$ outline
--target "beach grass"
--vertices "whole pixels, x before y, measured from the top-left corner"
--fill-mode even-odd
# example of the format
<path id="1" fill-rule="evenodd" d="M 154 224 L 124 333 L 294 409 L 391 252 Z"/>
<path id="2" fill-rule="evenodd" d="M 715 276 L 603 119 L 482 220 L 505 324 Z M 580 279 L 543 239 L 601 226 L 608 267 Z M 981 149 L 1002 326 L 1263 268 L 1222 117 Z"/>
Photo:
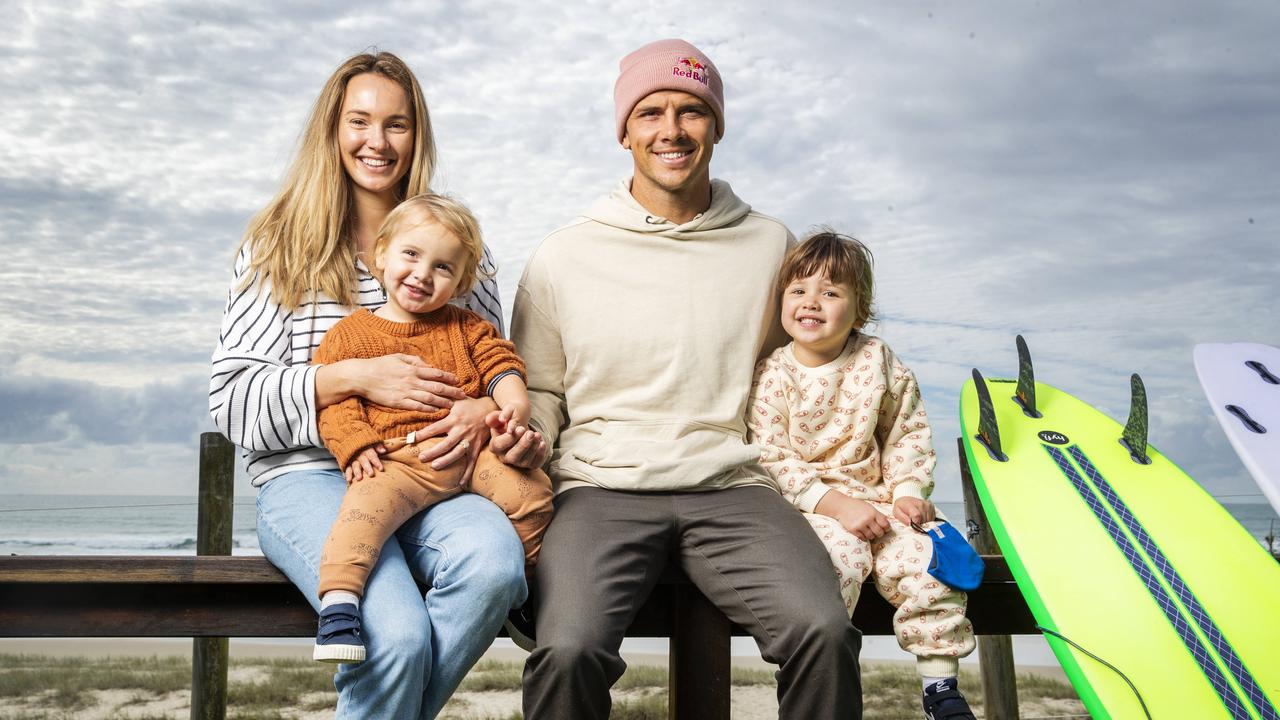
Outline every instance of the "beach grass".
<path id="1" fill-rule="evenodd" d="M 1017 688 L 1020 699 L 1025 696 L 1044 699 L 1063 700 L 1078 700 L 1078 695 L 1069 683 L 1059 680 L 1032 675 L 1028 676 L 1019 675 L 1017 679 Z"/>
<path id="2" fill-rule="evenodd" d="M 141 693 L 159 694 L 189 689 L 191 681 L 190 660 L 183 664 L 179 659 L 164 657 L 111 657 L 91 660 L 83 657 L 52 657 L 36 655 L 0 655 L 0 702 L 8 706 L 7 700 L 22 697 L 38 696 L 40 705 L 51 710 L 70 711 L 86 707 L 92 702 L 91 691 L 123 688 L 134 689 Z"/>
<path id="3" fill-rule="evenodd" d="M 186 695 L 191 683 L 191 659 L 175 656 L 86 658 L 33 655 L 0 655 L 0 716 L 0 720 L 74 720 L 93 707 L 101 711 L 105 693 L 114 691 L 108 716 L 143 720 L 185 718 L 189 712 Z M 332 667 L 300 658 L 231 658 L 227 717 L 232 720 L 291 720 L 316 711 L 331 711 L 336 703 Z M 920 716 L 920 680 L 910 665 L 868 664 L 862 671 L 866 720 L 917 720 Z M 616 686 L 612 718 L 619 720 L 660 720 L 667 717 L 668 669 L 660 666 L 640 665 L 630 667 Z M 459 693 L 519 692 L 523 663 L 486 660 L 478 664 L 464 680 Z M 1027 702 L 1075 699 L 1075 692 L 1064 681 L 1023 674 L 1017 679 L 1020 698 Z M 731 681 L 736 688 L 762 688 L 770 695 L 776 682 L 772 670 L 733 667 Z M 521 720 L 520 711 L 476 713 L 463 698 L 446 707 L 443 717 L 459 720 Z M 981 686 L 977 674 L 965 672 L 960 681 L 976 710 L 980 712 Z M 159 712 L 149 706 L 167 697 L 171 705 Z"/>
<path id="4" fill-rule="evenodd" d="M 519 663 L 484 660 L 475 665 L 459 686 L 459 692 L 479 692 L 509 690 L 520 687 L 522 675 L 523 666 Z"/>

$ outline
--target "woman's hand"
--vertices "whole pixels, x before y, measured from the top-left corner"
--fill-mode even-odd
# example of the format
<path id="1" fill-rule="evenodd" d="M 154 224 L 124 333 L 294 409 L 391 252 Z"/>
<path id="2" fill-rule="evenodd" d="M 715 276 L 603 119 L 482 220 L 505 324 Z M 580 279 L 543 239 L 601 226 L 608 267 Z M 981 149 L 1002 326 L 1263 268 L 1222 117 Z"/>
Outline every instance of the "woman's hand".
<path id="1" fill-rule="evenodd" d="M 489 448 L 504 464 L 524 469 L 533 469 L 541 467 L 546 458 L 547 448 L 542 436 L 531 428 L 520 424 L 515 409 L 490 412 L 485 419 L 490 431 Z"/>
<path id="2" fill-rule="evenodd" d="M 316 373 L 316 394 L 318 405 L 323 408 L 355 395 L 382 406 L 407 410 L 430 411 L 438 409 L 450 409 L 456 401 L 465 399 L 466 395 L 457 387 L 458 380 L 453 374 L 430 367 L 418 357 L 406 354 L 394 354 L 368 359 L 350 359 L 322 366 Z"/>
<path id="3" fill-rule="evenodd" d="M 464 486 L 468 483 L 478 454 L 484 448 L 489 436 L 489 430 L 485 422 L 485 416 L 496 409 L 496 404 L 488 397 L 477 399 L 465 398 L 453 403 L 448 416 L 417 432 L 425 438 L 440 438 L 440 442 L 434 443 L 419 455 L 419 460 L 425 463 L 429 462 L 432 468 L 440 470 L 460 460 L 465 460 L 466 466 L 462 481 Z"/>

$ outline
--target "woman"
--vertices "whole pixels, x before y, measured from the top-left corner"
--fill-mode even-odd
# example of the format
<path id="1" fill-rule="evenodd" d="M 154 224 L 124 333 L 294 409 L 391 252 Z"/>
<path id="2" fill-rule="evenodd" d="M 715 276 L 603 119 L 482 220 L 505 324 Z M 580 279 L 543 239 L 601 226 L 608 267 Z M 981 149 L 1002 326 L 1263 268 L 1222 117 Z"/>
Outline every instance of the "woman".
<path id="1" fill-rule="evenodd" d="M 496 407 L 490 399 L 467 400 L 452 377 L 408 355 L 308 365 L 326 330 L 357 307 L 375 309 L 385 301 L 380 287 L 365 267 L 378 227 L 397 202 L 428 190 L 435 163 L 435 147 L 425 100 L 413 73 L 393 54 L 353 56 L 332 74 L 314 105 L 297 156 L 279 193 L 250 223 L 240 247 L 212 367 L 209 408 L 220 430 L 245 450 L 247 469 L 258 491 L 258 530 L 261 550 L 316 605 L 321 546 L 347 489 L 345 479 L 316 432 L 318 409 L 356 395 L 385 406 L 410 409 L 451 408 L 449 416 L 426 429 L 426 435 L 445 438 L 423 456 L 440 468 L 455 462 L 472 463 L 488 432 L 482 417 Z M 473 664 L 487 648 L 509 610 L 525 600 L 522 545 L 500 508 L 478 495 L 464 494 L 413 517 L 385 547 L 369 580 L 363 605 L 365 639 L 372 661 L 342 666 L 336 676 L 339 718 L 433 718 Z M 496 285 L 491 278 L 460 303 L 502 328 Z M 424 599 L 414 577 L 431 586 Z M 482 265 L 493 270 L 487 248 Z"/>

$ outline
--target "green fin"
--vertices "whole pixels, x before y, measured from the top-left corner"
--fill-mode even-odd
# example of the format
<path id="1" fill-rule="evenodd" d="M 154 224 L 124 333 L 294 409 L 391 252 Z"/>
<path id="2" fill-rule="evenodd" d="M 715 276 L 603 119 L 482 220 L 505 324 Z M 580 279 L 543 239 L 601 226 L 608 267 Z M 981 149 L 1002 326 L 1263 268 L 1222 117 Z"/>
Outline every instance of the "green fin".
<path id="1" fill-rule="evenodd" d="M 1148 447 L 1147 443 L 1149 426 L 1147 397 L 1144 384 L 1139 375 L 1135 373 L 1131 377 L 1131 406 L 1129 416 L 1123 432 L 1122 442 L 1129 451 L 1132 459 L 1141 464 L 1151 464 L 1147 451 Z"/>
<path id="2" fill-rule="evenodd" d="M 1036 405 L 1034 371 L 1028 347 L 1022 335 L 1016 335 L 1016 341 L 1019 363 L 1019 373 L 1015 399 L 1022 407 L 1024 414 L 1033 418 L 1039 418 L 1043 415 L 1038 411 Z"/>
<path id="3" fill-rule="evenodd" d="M 1008 461 L 1008 457 L 1002 452 L 1001 443 L 995 412 L 991 397 L 985 381 L 979 371 L 975 368 L 972 373 L 979 404 L 979 425 L 976 437 L 986 448 L 993 459 L 1002 462 Z"/>

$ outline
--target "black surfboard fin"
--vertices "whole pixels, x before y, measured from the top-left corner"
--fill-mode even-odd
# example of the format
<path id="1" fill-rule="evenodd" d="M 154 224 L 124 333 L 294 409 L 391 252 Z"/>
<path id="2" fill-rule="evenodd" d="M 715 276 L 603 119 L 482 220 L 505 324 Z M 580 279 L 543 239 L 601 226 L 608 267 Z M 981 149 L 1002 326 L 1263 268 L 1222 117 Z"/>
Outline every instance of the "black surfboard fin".
<path id="1" fill-rule="evenodd" d="M 1273 385 L 1280 385 L 1280 378 L 1278 378 L 1261 362 L 1253 360 L 1245 361 L 1246 367 L 1258 373 L 1263 381 Z"/>
<path id="2" fill-rule="evenodd" d="M 1151 460 L 1147 452 L 1148 448 L 1147 444 L 1149 425 L 1147 397 L 1144 384 L 1139 375 L 1135 373 L 1131 377 L 1131 406 L 1129 416 L 1120 441 L 1129 452 L 1132 460 L 1137 463 L 1145 465 L 1150 464 Z"/>
<path id="3" fill-rule="evenodd" d="M 1019 376 L 1014 400 L 1020 405 L 1025 415 L 1034 418 L 1041 418 L 1042 414 L 1038 411 L 1036 406 L 1034 372 L 1029 350 L 1025 341 L 1021 335 L 1016 335 L 1016 342 L 1019 364 Z"/>
<path id="4" fill-rule="evenodd" d="M 1226 404 L 1225 409 L 1234 416 L 1250 431 L 1256 434 L 1265 434 L 1268 430 L 1249 415 L 1246 410 L 1238 406 L 1231 404 Z"/>
<path id="5" fill-rule="evenodd" d="M 1005 462 L 1009 458 L 1002 452 L 1000 437 L 994 408 L 990 394 L 985 381 L 979 371 L 975 368 L 972 373 L 979 404 L 979 422 L 978 433 L 974 436 L 986 449 L 993 459 L 1000 462 Z"/>

